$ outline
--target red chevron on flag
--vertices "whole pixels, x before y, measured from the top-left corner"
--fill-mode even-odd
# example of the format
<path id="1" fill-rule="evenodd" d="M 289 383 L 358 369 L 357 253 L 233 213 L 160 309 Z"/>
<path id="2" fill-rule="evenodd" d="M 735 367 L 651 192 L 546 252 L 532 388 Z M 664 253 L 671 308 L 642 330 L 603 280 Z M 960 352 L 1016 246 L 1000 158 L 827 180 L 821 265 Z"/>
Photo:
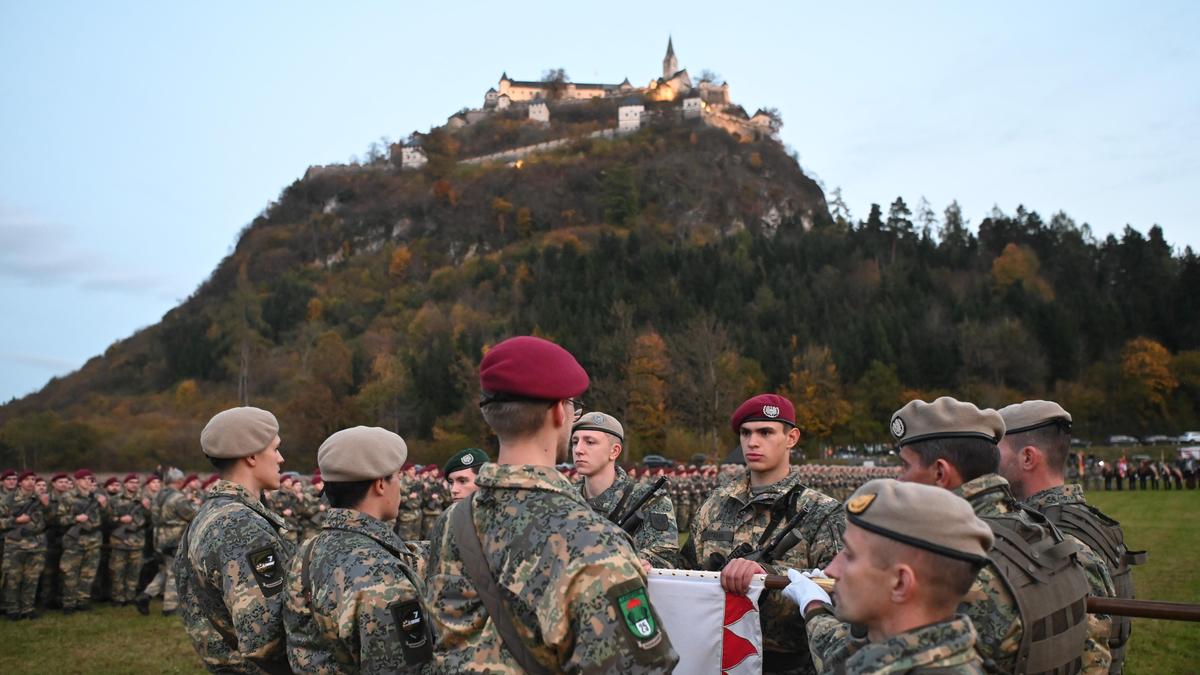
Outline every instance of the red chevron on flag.
<path id="1" fill-rule="evenodd" d="M 762 640 L 757 603 L 762 590 L 762 577 L 756 577 L 747 596 L 726 594 L 719 584 L 719 573 L 677 570 L 651 570 L 648 588 L 651 603 L 681 660 L 674 672 L 684 675 L 758 675 L 762 668 Z"/>

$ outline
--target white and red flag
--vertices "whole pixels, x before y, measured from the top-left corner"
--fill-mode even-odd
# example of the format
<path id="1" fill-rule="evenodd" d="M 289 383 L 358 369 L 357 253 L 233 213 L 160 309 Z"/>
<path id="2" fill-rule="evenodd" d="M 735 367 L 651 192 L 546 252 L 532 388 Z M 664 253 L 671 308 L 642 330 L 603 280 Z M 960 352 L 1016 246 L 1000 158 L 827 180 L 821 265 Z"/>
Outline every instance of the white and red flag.
<path id="1" fill-rule="evenodd" d="M 763 576 L 755 576 L 747 596 L 728 594 L 720 586 L 718 572 L 654 569 L 649 574 L 648 590 L 651 602 L 681 660 L 674 672 L 681 675 L 758 675 L 762 668 L 762 639 L 757 602 L 763 589 Z"/>

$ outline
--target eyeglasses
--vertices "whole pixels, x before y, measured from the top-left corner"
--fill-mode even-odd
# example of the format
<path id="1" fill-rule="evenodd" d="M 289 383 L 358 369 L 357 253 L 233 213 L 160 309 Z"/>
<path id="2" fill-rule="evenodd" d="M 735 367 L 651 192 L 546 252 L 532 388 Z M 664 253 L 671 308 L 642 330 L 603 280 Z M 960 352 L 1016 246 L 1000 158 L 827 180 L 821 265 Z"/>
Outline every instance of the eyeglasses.
<path id="1" fill-rule="evenodd" d="M 580 399 L 568 398 L 570 399 L 565 399 L 573 405 L 573 412 L 572 423 L 577 422 L 582 416 L 585 406 L 584 402 Z"/>

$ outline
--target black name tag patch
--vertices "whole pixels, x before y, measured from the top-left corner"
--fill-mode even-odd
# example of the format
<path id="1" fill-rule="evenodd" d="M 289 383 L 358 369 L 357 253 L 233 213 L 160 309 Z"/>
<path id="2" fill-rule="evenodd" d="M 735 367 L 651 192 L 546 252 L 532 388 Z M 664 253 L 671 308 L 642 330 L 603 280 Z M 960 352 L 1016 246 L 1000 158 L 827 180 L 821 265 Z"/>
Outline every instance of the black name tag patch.
<path id="1" fill-rule="evenodd" d="M 415 600 L 393 603 L 389 608 L 395 621 L 406 664 L 412 665 L 428 662 L 432 657 L 432 641 L 429 627 L 421 606 L 419 602 Z"/>
<path id="2" fill-rule="evenodd" d="M 269 546 L 250 552 L 247 556 L 247 560 L 260 589 L 266 597 L 271 597 L 283 590 L 284 578 L 282 565 L 274 546 Z"/>

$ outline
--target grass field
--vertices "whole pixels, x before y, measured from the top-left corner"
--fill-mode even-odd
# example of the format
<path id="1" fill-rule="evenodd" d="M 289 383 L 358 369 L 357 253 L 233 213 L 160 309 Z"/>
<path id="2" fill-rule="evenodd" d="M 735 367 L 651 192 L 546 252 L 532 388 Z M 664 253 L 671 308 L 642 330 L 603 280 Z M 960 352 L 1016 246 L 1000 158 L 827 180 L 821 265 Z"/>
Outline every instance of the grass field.
<path id="1" fill-rule="evenodd" d="M 177 617 L 162 617 L 155 603 L 150 617 L 139 616 L 133 608 L 99 607 L 92 612 L 65 617 L 57 612 L 48 612 L 38 621 L 13 623 L 0 620 L 0 673 L 198 673 L 203 672 Z M 1131 548 L 1151 551 L 1147 565 L 1135 569 L 1135 581 L 1139 598 L 1200 603 L 1200 572 L 1196 559 L 1200 551 L 1200 491 L 1178 492 L 1100 492 L 1090 495 L 1090 500 L 1123 524 Z M 1200 652 L 1200 624 L 1135 619 L 1132 646 L 1126 671 L 1132 675 L 1197 672 L 1197 656 Z"/>

